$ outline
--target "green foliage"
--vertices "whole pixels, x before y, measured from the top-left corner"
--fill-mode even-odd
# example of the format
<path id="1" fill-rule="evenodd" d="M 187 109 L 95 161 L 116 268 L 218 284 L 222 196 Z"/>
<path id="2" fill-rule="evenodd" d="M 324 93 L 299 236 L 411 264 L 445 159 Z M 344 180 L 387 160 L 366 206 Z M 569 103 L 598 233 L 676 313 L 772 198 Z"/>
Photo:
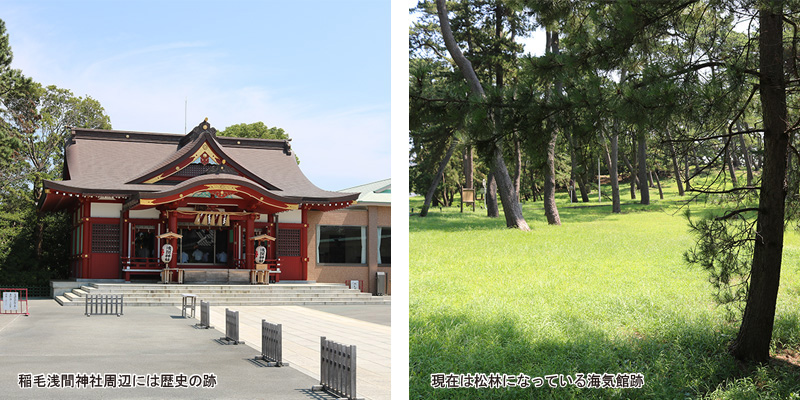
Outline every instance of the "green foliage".
<path id="1" fill-rule="evenodd" d="M 217 134 L 220 136 L 263 139 L 286 140 L 290 140 L 289 136 L 282 128 L 274 127 L 269 127 L 261 121 L 253 123 L 242 123 L 229 126 Z"/>
<path id="2" fill-rule="evenodd" d="M 12 57 L 4 22 L 0 19 L 0 283 L 24 286 L 46 285 L 50 279 L 65 279 L 68 275 L 72 224 L 67 212 L 41 214 L 36 205 L 42 193 L 43 180 L 60 178 L 62 174 L 64 145 L 71 127 L 102 129 L 111 129 L 110 120 L 100 103 L 91 97 L 76 97 L 71 91 L 53 86 L 44 87 L 9 67 Z"/>
<path id="3" fill-rule="evenodd" d="M 69 214 L 65 212 L 51 213 L 37 215 L 34 207 L 27 206 L 11 209 L 4 206 L 0 214 L 0 283 L 24 286 L 46 286 L 51 279 L 66 279 L 69 275 L 69 262 L 72 224 Z M 36 242 L 34 228 L 41 223 L 44 229 L 42 234 L 44 246 L 41 256 L 37 257 L 33 244 Z"/>
<path id="4" fill-rule="evenodd" d="M 21 148 L 22 144 L 19 138 L 20 131 L 26 130 L 25 122 L 35 113 L 35 101 L 36 85 L 31 79 L 22 75 L 21 71 L 9 68 L 13 57 L 9 43 L 9 38 L 5 28 L 5 22 L 0 19 L 0 178 L 8 175 L 8 169 L 13 167 L 18 161 L 13 155 Z"/>
<path id="5" fill-rule="evenodd" d="M 423 58 L 410 60 L 410 121 L 409 183 L 411 192 L 425 194 L 430 186 L 440 163 L 453 140 L 458 140 L 461 145 L 455 150 L 450 162 L 444 172 L 445 176 L 433 198 L 434 206 L 443 204 L 448 194 L 456 191 L 459 183 L 463 183 L 463 175 L 457 163 L 467 137 L 469 118 L 465 118 L 469 102 L 435 101 L 441 98 L 456 98 L 467 99 L 468 89 L 461 79 L 442 63 Z"/>
<path id="6" fill-rule="evenodd" d="M 43 180 L 59 179 L 62 175 L 63 165 L 64 145 L 65 141 L 70 134 L 70 128 L 111 129 L 110 119 L 99 102 L 89 96 L 83 97 L 76 97 L 70 90 L 61 88 L 51 85 L 39 91 L 38 103 L 39 107 L 35 118 L 36 130 L 29 132 L 25 132 L 21 137 L 24 144 L 24 155 L 27 167 L 22 172 L 33 184 L 35 202 L 41 194 Z"/>
<path id="7" fill-rule="evenodd" d="M 747 294 L 755 233 L 754 228 L 755 222 L 753 218 L 746 218 L 740 214 L 728 219 L 723 219 L 719 216 L 713 215 L 693 220 L 688 209 L 686 215 L 691 230 L 697 237 L 697 241 L 693 248 L 684 253 L 686 263 L 698 265 L 709 273 L 709 280 L 715 290 L 714 299 L 717 303 L 725 306 L 729 313 L 728 318 L 733 321 L 739 318 L 743 309 Z"/>

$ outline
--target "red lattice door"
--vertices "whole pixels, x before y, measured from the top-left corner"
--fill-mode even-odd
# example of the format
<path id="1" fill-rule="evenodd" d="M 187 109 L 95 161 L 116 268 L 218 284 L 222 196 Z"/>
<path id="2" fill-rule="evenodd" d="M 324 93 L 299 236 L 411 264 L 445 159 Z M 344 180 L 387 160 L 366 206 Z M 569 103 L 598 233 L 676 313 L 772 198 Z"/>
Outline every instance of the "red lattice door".
<path id="1" fill-rule="evenodd" d="M 91 229 L 90 268 L 88 276 L 82 278 L 97 279 L 116 279 L 120 277 L 119 251 L 120 251 L 120 226 L 118 222 L 116 223 L 91 223 Z"/>
<path id="2" fill-rule="evenodd" d="M 277 255 L 280 260 L 281 268 L 280 280 L 306 280 L 302 273 L 302 251 L 304 244 L 302 241 L 302 225 L 296 224 L 280 224 L 276 241 L 277 249 Z"/>

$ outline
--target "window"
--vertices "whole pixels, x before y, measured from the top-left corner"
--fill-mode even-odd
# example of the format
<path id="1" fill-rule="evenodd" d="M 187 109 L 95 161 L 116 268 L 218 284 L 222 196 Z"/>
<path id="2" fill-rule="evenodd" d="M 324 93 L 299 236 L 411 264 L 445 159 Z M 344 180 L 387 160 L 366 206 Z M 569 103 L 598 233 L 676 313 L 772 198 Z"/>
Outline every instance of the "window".
<path id="1" fill-rule="evenodd" d="M 301 230 L 299 229 L 282 228 L 278 230 L 277 247 L 277 257 L 297 257 L 301 256 Z"/>
<path id="2" fill-rule="evenodd" d="M 379 227 L 378 230 L 378 264 L 391 264 L 391 227 Z"/>
<path id="3" fill-rule="evenodd" d="M 366 228 L 357 226 L 317 226 L 317 263 L 344 264 L 366 264 Z"/>
<path id="4" fill-rule="evenodd" d="M 91 243 L 92 253 L 119 253 L 120 243 L 120 230 L 119 224 L 102 224 L 96 223 L 91 225 L 92 235 L 92 239 Z"/>

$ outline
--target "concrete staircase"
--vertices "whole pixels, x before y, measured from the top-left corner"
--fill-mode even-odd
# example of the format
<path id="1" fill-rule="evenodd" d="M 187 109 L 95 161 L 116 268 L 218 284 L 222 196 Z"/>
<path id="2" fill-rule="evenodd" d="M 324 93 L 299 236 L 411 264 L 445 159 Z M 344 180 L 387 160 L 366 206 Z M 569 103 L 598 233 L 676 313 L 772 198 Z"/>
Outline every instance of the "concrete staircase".
<path id="1" fill-rule="evenodd" d="M 103 284 L 89 283 L 55 298 L 56 302 L 64 306 L 85 306 L 84 297 L 88 294 L 124 295 L 124 306 L 179 306 L 182 302 L 182 294 L 196 294 L 198 299 L 198 307 L 201 300 L 210 302 L 212 306 L 224 305 L 229 306 L 306 305 L 353 305 L 390 304 L 390 296 L 373 296 L 369 293 L 363 293 L 349 288 L 343 284 L 299 284 L 283 283 L 267 285 L 191 285 L 137 284 L 126 283 L 114 284 Z"/>

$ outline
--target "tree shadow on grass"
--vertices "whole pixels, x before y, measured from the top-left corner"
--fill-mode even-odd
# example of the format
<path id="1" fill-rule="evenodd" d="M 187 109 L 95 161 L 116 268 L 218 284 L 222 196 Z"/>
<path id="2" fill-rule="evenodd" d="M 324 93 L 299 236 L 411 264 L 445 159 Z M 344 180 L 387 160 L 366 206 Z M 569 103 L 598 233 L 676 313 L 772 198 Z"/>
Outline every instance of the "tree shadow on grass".
<path id="1" fill-rule="evenodd" d="M 771 365 L 763 378 L 764 371 L 753 367 L 742 367 L 725 351 L 731 335 L 725 335 L 704 324 L 675 320 L 654 335 L 632 331 L 612 337 L 581 316 L 561 316 L 555 326 L 552 321 L 544 330 L 534 321 L 526 321 L 513 317 L 493 315 L 471 315 L 454 313 L 420 317 L 410 316 L 410 399 L 517 399 L 540 398 L 570 399 L 585 398 L 698 398 L 713 393 L 713 397 L 726 397 L 740 390 L 755 390 L 760 398 L 788 397 L 798 384 L 792 373 L 797 374 L 796 367 Z M 559 374 L 574 376 L 578 373 L 642 373 L 645 385 L 640 389 L 590 389 L 571 386 L 550 388 L 546 381 L 542 387 L 486 389 L 463 388 L 455 389 L 433 389 L 430 384 L 432 373 L 457 374 L 495 373 L 513 375 L 525 374 L 531 377 Z M 759 380 L 770 383 L 768 387 L 757 387 Z"/>
<path id="2" fill-rule="evenodd" d="M 454 232 L 468 230 L 494 230 L 507 228 L 501 208 L 499 218 L 487 218 L 485 210 L 459 212 L 458 208 L 449 207 L 433 210 L 425 217 L 421 217 L 417 214 L 410 215 L 409 226 L 410 232 L 429 231 L 435 231 Z M 572 205 L 559 207 L 559 213 L 562 223 L 569 224 L 575 224 L 587 222 L 595 222 L 617 218 L 621 215 L 612 213 L 610 204 L 596 205 L 579 203 Z M 644 213 L 664 213 L 673 214 L 682 212 L 672 204 L 659 204 L 643 205 L 631 202 L 622 204 L 622 214 Z M 541 202 L 523 204 L 523 214 L 529 226 L 534 229 L 547 226 L 547 222 Z"/>
<path id="3" fill-rule="evenodd" d="M 611 212 L 612 208 L 611 204 L 596 205 L 577 203 L 573 205 L 559 208 L 559 212 L 562 222 L 567 223 L 580 223 L 601 221 L 608 218 L 615 218 L 620 214 L 615 214 Z M 665 204 L 659 204 L 643 205 L 633 202 L 623 202 L 621 205 L 621 214 L 646 213 L 666 213 L 676 208 L 673 205 Z"/>
<path id="4" fill-rule="evenodd" d="M 457 211 L 448 210 L 441 212 L 431 212 L 425 217 L 420 217 L 418 214 L 410 216 L 409 227 L 410 232 L 435 231 L 453 232 L 467 230 L 492 230 L 505 228 L 505 220 L 502 216 L 498 218 L 488 218 L 484 210 L 482 214 L 469 212 L 462 214 Z"/>
<path id="5" fill-rule="evenodd" d="M 425 218 L 415 214 L 410 216 L 409 225 L 410 232 L 430 231 L 457 232 L 468 230 L 490 230 L 507 229 L 502 209 L 499 217 L 493 218 L 486 217 L 486 210 L 460 213 L 457 209 L 445 208 L 438 212 L 432 211 Z M 558 209 L 563 223 L 577 223 L 598 221 L 608 218 L 616 218 L 617 214 L 612 214 L 610 206 L 589 206 L 563 207 Z M 538 228 L 547 226 L 547 221 L 541 203 L 523 204 L 523 214 L 530 228 L 534 230 Z M 623 213 L 635 212 L 633 208 L 623 207 Z M 662 207 L 655 207 L 646 211 L 663 211 Z M 639 212 L 638 207 L 635 211 Z"/>

